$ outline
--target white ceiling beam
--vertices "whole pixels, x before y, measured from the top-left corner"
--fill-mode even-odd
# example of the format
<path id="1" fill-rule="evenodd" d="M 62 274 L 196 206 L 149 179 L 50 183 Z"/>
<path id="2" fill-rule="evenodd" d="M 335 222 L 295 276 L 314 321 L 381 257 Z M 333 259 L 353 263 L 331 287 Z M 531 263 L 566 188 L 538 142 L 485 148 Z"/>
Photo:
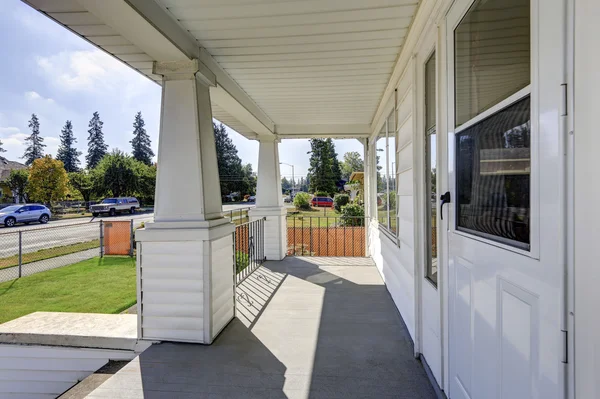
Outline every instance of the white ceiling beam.
<path id="1" fill-rule="evenodd" d="M 273 135 L 275 127 L 274 123 L 221 67 L 206 50 L 200 48 L 196 40 L 180 26 L 170 13 L 154 1 L 142 0 L 78 0 L 86 9 L 151 57 L 156 61 L 174 61 L 195 58 L 199 60 L 200 71 L 206 80 L 211 82 L 216 78 L 216 87 L 211 89 L 211 99 L 233 117 L 260 135 Z"/>
<path id="2" fill-rule="evenodd" d="M 278 136 L 282 138 L 354 138 L 369 137 L 371 130 L 370 125 L 366 124 L 278 124 L 275 129 Z"/>
<path id="3" fill-rule="evenodd" d="M 166 37 L 123 0 L 105 0 L 101 1 L 93 0 L 78 0 L 79 3 L 89 12 L 100 20 L 104 24 L 110 27 L 138 48 L 155 60 L 160 61 L 176 61 L 189 59 L 188 55 L 175 45 Z"/>

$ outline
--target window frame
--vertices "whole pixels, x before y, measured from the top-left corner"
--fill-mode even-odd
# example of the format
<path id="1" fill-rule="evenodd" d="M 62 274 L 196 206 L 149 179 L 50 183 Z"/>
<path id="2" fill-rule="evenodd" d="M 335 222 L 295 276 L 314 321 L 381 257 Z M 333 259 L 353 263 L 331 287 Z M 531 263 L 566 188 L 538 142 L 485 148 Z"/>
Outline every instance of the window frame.
<path id="1" fill-rule="evenodd" d="M 446 45 L 447 75 L 447 91 L 446 95 L 447 109 L 447 131 L 454 136 L 462 131 L 518 101 L 528 95 L 531 99 L 531 127 L 530 156 L 531 162 L 530 185 L 530 249 L 526 250 L 491 239 L 465 232 L 457 229 L 456 212 L 457 202 L 452 198 L 452 217 L 453 222 L 448 224 L 448 232 L 528 257 L 536 259 L 540 259 L 540 200 L 539 161 L 540 157 L 539 146 L 540 123 L 539 102 L 539 78 L 536 73 L 540 57 L 539 52 L 537 28 L 539 24 L 538 8 L 537 1 L 531 0 L 530 26 L 531 32 L 530 41 L 530 84 L 506 98 L 464 123 L 455 127 L 456 108 L 455 97 L 455 51 L 454 34 L 445 36 Z M 455 142 L 452 138 L 448 144 L 448 158 L 450 170 L 448 172 L 450 191 L 456 194 L 456 159 Z M 447 17 L 455 22 L 450 28 L 454 33 L 476 0 L 463 0 L 466 6 L 461 9 L 454 7 L 450 12 L 457 15 Z"/>
<path id="2" fill-rule="evenodd" d="M 438 91 L 437 78 L 438 69 L 437 60 L 438 55 L 435 46 L 428 54 L 422 66 L 423 78 L 422 85 L 423 83 L 423 127 L 422 129 L 424 137 L 423 147 L 424 183 L 424 211 L 425 218 L 430 221 L 425 223 L 425 228 L 423 237 L 425 246 L 424 254 L 425 258 L 424 265 L 424 273 L 423 277 L 427 281 L 437 290 L 439 281 L 439 269 L 440 265 L 439 258 L 439 233 L 440 226 L 437 222 L 437 212 L 436 215 L 436 258 L 438 262 L 435 281 L 429 273 L 433 266 L 433 260 L 432 251 L 433 247 L 432 238 L 432 225 L 431 220 L 432 216 L 431 201 L 431 161 L 430 138 L 432 134 L 436 134 L 436 151 L 439 145 L 438 134 L 438 122 L 437 118 L 438 108 L 437 95 Z M 434 101 L 435 109 L 433 110 L 435 123 L 432 128 L 428 129 L 427 124 L 428 109 L 427 104 L 427 65 L 433 58 L 434 78 Z M 436 181 L 435 206 L 436 212 L 438 207 L 438 190 L 439 186 Z M 439 158 L 436 153 L 436 178 L 439 162 Z"/>
<path id="3" fill-rule="evenodd" d="M 397 153 L 396 149 L 397 145 L 396 140 L 396 106 L 385 120 L 383 135 L 378 136 L 374 146 L 377 153 L 377 142 L 381 139 L 385 139 L 385 151 L 386 155 L 385 174 L 386 184 L 385 188 L 386 202 L 386 224 L 381 223 L 377 211 L 377 218 L 379 231 L 383 233 L 388 238 L 394 242 L 396 246 L 400 247 L 398 238 L 399 234 L 398 227 L 399 226 L 397 213 L 398 209 L 397 190 L 397 178 L 396 171 L 398 166 L 396 157 Z M 393 189 L 396 194 L 396 202 L 395 209 L 390 209 L 390 190 L 389 181 L 392 177 L 395 183 Z M 394 140 L 394 147 L 392 152 L 394 161 L 390 161 L 390 142 L 389 144 L 390 134 Z M 391 229 L 392 219 L 390 216 L 391 211 L 395 212 L 396 231 Z M 393 125 L 391 130 L 389 122 L 390 118 L 393 118 Z M 378 164 L 376 162 L 376 177 L 378 172 L 377 169 Z"/>

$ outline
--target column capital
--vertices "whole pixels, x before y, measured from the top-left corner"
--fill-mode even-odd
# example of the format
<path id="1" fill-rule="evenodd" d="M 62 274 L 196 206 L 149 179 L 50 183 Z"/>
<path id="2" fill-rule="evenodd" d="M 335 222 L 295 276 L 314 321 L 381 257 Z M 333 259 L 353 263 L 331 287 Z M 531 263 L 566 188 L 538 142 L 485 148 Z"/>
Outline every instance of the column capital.
<path id="1" fill-rule="evenodd" d="M 277 143 L 281 143 L 281 139 L 278 134 L 275 134 L 271 135 L 257 135 L 256 140 L 260 142 L 270 143 L 272 142 Z"/>
<path id="2" fill-rule="evenodd" d="M 197 59 L 193 59 L 189 60 L 163 61 L 153 61 L 153 74 L 162 75 L 164 80 L 191 80 L 195 78 L 208 86 L 216 86 L 216 76 L 201 62 Z"/>

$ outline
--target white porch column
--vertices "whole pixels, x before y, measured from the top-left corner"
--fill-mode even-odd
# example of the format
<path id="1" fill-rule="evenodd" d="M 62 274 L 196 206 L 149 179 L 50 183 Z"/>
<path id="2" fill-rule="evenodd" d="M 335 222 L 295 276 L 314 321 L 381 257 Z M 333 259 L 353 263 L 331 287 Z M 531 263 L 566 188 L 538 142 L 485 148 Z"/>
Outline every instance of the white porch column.
<path id="1" fill-rule="evenodd" d="M 135 233 L 138 244 L 138 330 L 141 339 L 204 343 L 210 343 L 234 316 L 233 282 L 233 247 L 232 234 L 235 226 L 222 216 L 222 207 L 208 83 L 197 76 L 198 62 L 194 61 L 155 62 L 154 73 L 163 75 L 161 121 L 159 141 L 157 182 L 155 204 L 155 221 Z"/>
<path id="2" fill-rule="evenodd" d="M 254 220 L 266 217 L 265 226 L 265 234 L 264 247 L 267 260 L 280 260 L 285 257 L 287 248 L 287 234 L 286 217 L 287 211 L 283 204 L 278 148 L 279 141 L 275 137 L 267 139 L 260 139 L 258 174 L 256 202 L 256 207 L 250 211 L 250 218 Z"/>

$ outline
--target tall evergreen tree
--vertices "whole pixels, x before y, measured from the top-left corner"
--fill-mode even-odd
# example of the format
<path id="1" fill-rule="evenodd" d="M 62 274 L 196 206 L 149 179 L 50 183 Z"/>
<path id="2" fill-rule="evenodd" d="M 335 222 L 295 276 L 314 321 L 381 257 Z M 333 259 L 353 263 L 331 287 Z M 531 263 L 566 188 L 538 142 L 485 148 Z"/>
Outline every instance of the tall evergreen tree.
<path id="1" fill-rule="evenodd" d="M 0 153 L 6 152 L 6 151 L 3 147 L 3 143 L 0 139 Z"/>
<path id="2" fill-rule="evenodd" d="M 319 192 L 325 192 L 331 195 L 338 191 L 336 185 L 340 179 L 341 173 L 334 145 L 332 139 L 311 139 L 310 163 L 309 172 L 306 179 L 309 180 L 309 190 L 314 193 Z"/>
<path id="3" fill-rule="evenodd" d="M 134 129 L 133 133 L 134 137 L 130 142 L 132 145 L 132 154 L 135 159 L 148 165 L 151 165 L 154 154 L 151 148 L 151 140 L 144 127 L 145 125 L 141 112 L 138 112 L 135 117 L 135 120 L 133 125 Z"/>
<path id="4" fill-rule="evenodd" d="M 92 169 L 97 166 L 101 159 L 107 154 L 108 146 L 104 141 L 104 135 L 102 131 L 103 123 L 100 119 L 98 112 L 94 112 L 92 118 L 89 123 L 88 138 L 88 154 L 86 155 L 87 167 L 88 169 Z"/>
<path id="5" fill-rule="evenodd" d="M 65 170 L 69 173 L 79 171 L 80 160 L 79 159 L 81 152 L 74 147 L 74 143 L 77 141 L 73 133 L 73 127 L 71 121 L 67 120 L 61 132 L 60 139 L 61 143 L 58 149 L 56 157 L 59 160 L 63 162 Z"/>
<path id="6" fill-rule="evenodd" d="M 243 186 L 242 182 L 244 178 L 241 159 L 237 154 L 237 149 L 228 135 L 224 125 L 222 124 L 217 125 L 213 123 L 219 175 L 220 179 L 221 194 L 226 195 L 230 193 L 243 190 Z"/>
<path id="7" fill-rule="evenodd" d="M 32 116 L 29 122 L 28 126 L 31 130 L 31 135 L 24 139 L 29 143 L 23 155 L 22 159 L 25 159 L 25 164 L 30 167 L 34 160 L 44 157 L 44 152 L 43 148 L 47 146 L 43 143 L 44 139 L 40 135 L 40 124 L 36 114 L 32 114 Z"/>

